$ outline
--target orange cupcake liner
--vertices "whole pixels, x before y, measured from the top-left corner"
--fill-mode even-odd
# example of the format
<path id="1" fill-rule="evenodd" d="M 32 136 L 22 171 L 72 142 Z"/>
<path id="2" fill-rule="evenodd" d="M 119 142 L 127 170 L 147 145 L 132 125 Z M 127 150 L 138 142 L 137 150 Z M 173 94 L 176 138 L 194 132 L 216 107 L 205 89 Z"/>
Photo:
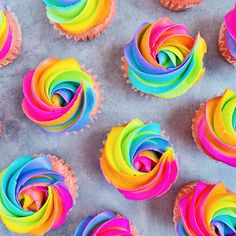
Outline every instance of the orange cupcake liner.
<path id="1" fill-rule="evenodd" d="M 75 204 L 77 196 L 78 196 L 77 192 L 78 184 L 77 186 L 77 181 L 73 171 L 70 167 L 68 163 L 54 155 L 49 154 L 43 155 L 45 154 L 36 154 L 32 156 L 36 158 L 38 157 L 47 156 L 52 164 L 53 170 L 64 176 L 64 181 L 70 192 L 73 198 L 74 204 Z"/>
<path id="2" fill-rule="evenodd" d="M 196 184 L 196 182 L 194 183 L 190 183 L 181 188 L 181 189 L 178 193 L 175 200 L 174 204 L 173 215 L 173 220 L 175 227 L 177 227 L 179 220 L 181 216 L 181 215 L 179 207 L 179 203 L 181 200 L 182 199 L 189 194 L 195 190 L 197 182 Z"/>
<path id="3" fill-rule="evenodd" d="M 221 26 L 219 36 L 218 43 L 218 47 L 220 52 L 224 59 L 234 66 L 236 67 L 236 59 L 227 48 L 226 41 L 226 27 L 224 23 Z"/>
<path id="4" fill-rule="evenodd" d="M 183 11 L 187 9 L 191 8 L 203 2 L 203 0 L 160 0 L 160 1 L 162 5 L 170 10 L 175 11 Z"/>
<path id="5" fill-rule="evenodd" d="M 132 236 L 140 236 L 139 232 L 137 228 L 134 224 L 133 225 L 131 221 L 130 224 L 130 225 Z M 119 218 L 120 216 L 120 218 L 124 217 L 124 216 L 118 213 L 115 215 Z"/>
<path id="6" fill-rule="evenodd" d="M 9 7 L 6 12 L 6 17 L 8 21 L 13 34 L 13 36 L 11 46 L 8 53 L 7 54 L 4 58 L 0 60 L 0 68 L 6 66 L 14 61 L 19 55 L 21 51 L 22 39 L 22 35 L 21 28 L 16 17 L 14 13 L 10 11 Z"/>
<path id="7" fill-rule="evenodd" d="M 109 16 L 100 24 L 98 25 L 93 27 L 87 31 L 79 34 L 71 34 L 64 30 L 59 24 L 52 22 L 51 21 L 52 25 L 53 23 L 54 29 L 59 31 L 60 35 L 64 36 L 68 39 L 73 39 L 76 41 L 84 41 L 91 40 L 101 35 L 109 26 L 113 21 L 116 15 L 116 0 L 112 0 L 111 8 Z"/>

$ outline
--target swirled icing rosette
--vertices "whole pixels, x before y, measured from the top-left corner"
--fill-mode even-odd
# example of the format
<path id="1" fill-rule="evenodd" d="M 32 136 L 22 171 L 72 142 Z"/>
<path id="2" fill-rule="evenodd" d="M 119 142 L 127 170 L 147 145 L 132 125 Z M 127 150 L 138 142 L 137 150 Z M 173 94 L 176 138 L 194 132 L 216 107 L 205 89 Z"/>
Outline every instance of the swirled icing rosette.
<path id="1" fill-rule="evenodd" d="M 23 82 L 23 90 L 24 98 L 22 104 L 23 110 L 27 117 L 40 126 L 43 131 L 50 134 L 58 134 L 78 131 L 87 125 L 95 118 L 100 106 L 101 99 L 98 84 L 92 76 L 80 66 L 76 59 L 70 58 L 61 60 L 53 58 L 48 58 L 41 63 L 36 69 L 27 73 Z"/>
<path id="2" fill-rule="evenodd" d="M 101 156 L 100 163 L 102 171 L 106 180 L 119 190 L 120 193 L 126 198 L 130 200 L 143 200 L 161 196 L 168 191 L 177 178 L 178 170 L 177 159 L 169 140 L 162 135 L 160 125 L 155 123 L 146 124 L 139 119 L 135 119 L 126 125 L 113 127 L 108 136 Z"/>
<path id="3" fill-rule="evenodd" d="M 197 111 L 193 120 L 192 131 L 193 129 L 193 136 L 199 148 L 205 152 L 209 156 L 218 161 L 223 162 L 236 168 L 236 93 L 230 89 L 226 89 L 223 95 L 212 99 L 201 105 L 200 109 Z"/>
<path id="4" fill-rule="evenodd" d="M 4 4 L 2 0 L 0 0 L 0 68 L 7 65 L 11 63 L 19 56 L 21 49 L 21 29 L 17 19 L 14 13 L 11 12 L 9 8 Z"/>
<path id="5" fill-rule="evenodd" d="M 160 0 L 160 1 L 162 5 L 170 10 L 175 11 L 182 11 L 193 7 L 198 5 L 199 4 L 203 2 L 203 0 Z"/>
<path id="6" fill-rule="evenodd" d="M 198 183 L 186 185 L 181 189 L 176 198 L 174 209 L 174 221 L 176 228 L 177 234 L 180 236 L 229 236 L 236 235 L 236 217 L 235 213 L 236 203 L 236 194 L 235 194 L 229 190 L 220 182 L 216 184 L 210 184 L 202 182 L 198 182 Z"/>
<path id="7" fill-rule="evenodd" d="M 48 232 L 49 230 L 57 228 L 64 224 L 68 213 L 73 205 L 73 194 L 75 188 L 76 190 L 75 181 L 71 177 L 73 175 L 64 162 L 54 156 L 48 155 L 35 158 L 31 156 L 24 156 L 17 159 L 7 168 L 0 173 L 0 217 L 5 225 L 10 231 L 21 234 L 42 235 Z"/>
<path id="8" fill-rule="evenodd" d="M 219 44 L 218 42 L 219 49 L 224 59 L 235 66 L 236 66 L 236 21 L 235 23 L 236 15 L 236 3 L 235 6 L 233 10 L 232 10 L 225 16 L 224 21 L 221 27 L 219 37 Z"/>
<path id="9" fill-rule="evenodd" d="M 186 26 L 173 23 L 169 18 L 162 18 L 152 23 L 143 23 L 138 30 L 133 40 L 125 46 L 124 53 L 124 68 L 125 72 L 124 76 L 129 78 L 130 82 L 134 88 L 144 93 L 164 98 L 171 98 L 179 96 L 183 94 L 188 90 L 201 78 L 204 73 L 203 62 L 204 55 L 207 49 L 205 41 L 198 33 L 196 39 L 190 37 Z"/>
<path id="10" fill-rule="evenodd" d="M 73 38 L 75 40 L 83 40 L 92 39 L 98 36 L 107 29 L 112 22 L 115 16 L 116 12 L 116 0 L 56 0 L 58 1 L 50 0 L 43 0 L 46 6 L 47 14 L 48 19 L 54 24 L 55 29 L 59 30 L 60 34 L 65 36 L 69 39 Z"/>
<path id="11" fill-rule="evenodd" d="M 118 235 L 129 236 L 139 236 L 138 231 L 136 228 L 127 218 L 120 215 L 107 210 L 100 213 L 94 216 L 89 216 L 83 219 L 77 228 L 75 233 L 74 236 L 97 236 L 101 235 L 106 236 Z"/>

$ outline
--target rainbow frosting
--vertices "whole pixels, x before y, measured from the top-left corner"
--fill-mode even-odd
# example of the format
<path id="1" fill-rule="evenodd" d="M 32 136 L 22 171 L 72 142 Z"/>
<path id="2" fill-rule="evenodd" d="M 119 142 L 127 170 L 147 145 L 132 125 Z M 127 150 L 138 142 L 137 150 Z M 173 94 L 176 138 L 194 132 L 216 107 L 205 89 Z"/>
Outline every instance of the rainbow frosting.
<path id="1" fill-rule="evenodd" d="M 236 15 L 236 4 L 234 8 L 234 9 L 228 13 L 225 17 L 225 18 L 224 22 L 227 30 L 226 33 L 226 39 L 227 47 L 233 57 L 236 59 L 236 21 L 235 23 Z"/>
<path id="2" fill-rule="evenodd" d="M 79 225 L 74 235 L 75 236 L 97 236 L 101 235 L 108 236 L 116 235 L 133 236 L 137 236 L 132 233 L 132 228 L 131 223 L 127 218 L 120 216 L 119 216 L 111 211 L 104 211 L 94 216 L 89 216 L 83 219 Z"/>
<path id="3" fill-rule="evenodd" d="M 229 165 L 236 167 L 236 93 L 230 89 L 226 89 L 226 90 L 222 96 L 214 98 L 206 102 L 206 104 L 202 105 L 199 111 L 197 111 L 194 119 L 193 120 L 193 135 L 197 143 L 204 152 L 216 160 L 221 161 Z"/>
<path id="4" fill-rule="evenodd" d="M 200 182 L 196 184 L 184 187 L 179 195 L 180 199 L 179 200 L 177 195 L 177 200 L 175 206 L 174 214 L 175 214 L 174 218 L 176 225 L 176 230 L 179 236 L 194 236 L 192 235 L 201 236 L 231 236 L 236 235 L 236 217 L 235 213 L 236 205 L 236 195 L 227 189 L 225 187 L 222 183 L 214 184 L 209 184 Z"/>
<path id="5" fill-rule="evenodd" d="M 144 93 L 164 98 L 171 98 L 179 96 L 183 94 L 188 90 L 201 78 L 204 73 L 203 62 L 204 55 L 207 49 L 205 41 L 198 33 L 196 39 L 189 36 L 187 27 L 179 24 L 174 24 L 169 18 L 162 18 L 152 23 L 143 23 L 138 30 L 133 40 L 125 46 L 124 53 L 125 56 L 126 72 L 133 87 L 138 90 Z"/>
<path id="6" fill-rule="evenodd" d="M 16 233 L 23 234 L 42 235 L 52 229 L 55 229 L 61 226 L 65 222 L 67 215 L 73 204 L 73 199 L 68 188 L 64 182 L 64 177 L 53 169 L 51 162 L 47 156 L 43 156 L 36 158 L 29 156 L 24 156 L 17 159 L 7 168 L 0 173 L 0 217 L 8 229 Z"/>
<path id="7" fill-rule="evenodd" d="M 89 31 L 91 29 L 103 24 L 110 17 L 111 11 L 115 4 L 115 0 L 55 0 L 43 0 L 46 5 L 47 15 L 50 21 L 56 24 L 60 29 L 69 34 L 76 35 Z"/>
<path id="8" fill-rule="evenodd" d="M 160 125 L 155 123 L 146 124 L 139 119 L 135 119 L 124 126 L 119 126 L 113 127 L 108 136 L 100 161 L 101 168 L 104 175 L 108 182 L 115 186 L 124 197 L 130 200 L 143 200 L 160 196 L 167 192 L 175 181 L 177 177 L 178 171 L 177 160 L 170 142 L 162 135 Z"/>
<path id="9" fill-rule="evenodd" d="M 57 134 L 79 130 L 88 124 L 95 116 L 100 103 L 99 96 L 99 89 L 95 81 L 90 74 L 83 70 L 75 59 L 70 58 L 61 60 L 53 58 L 49 58 L 44 61 L 34 70 L 27 73 L 23 82 L 23 90 L 24 98 L 22 104 L 23 111 L 27 116 L 29 118 L 40 126 L 44 132 L 52 134 Z"/>

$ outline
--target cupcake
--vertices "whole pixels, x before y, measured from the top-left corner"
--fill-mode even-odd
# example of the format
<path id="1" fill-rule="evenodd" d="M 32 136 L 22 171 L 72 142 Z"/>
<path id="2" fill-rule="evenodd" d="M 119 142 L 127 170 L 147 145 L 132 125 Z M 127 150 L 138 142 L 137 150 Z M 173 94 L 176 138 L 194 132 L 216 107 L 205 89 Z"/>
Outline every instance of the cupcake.
<path id="1" fill-rule="evenodd" d="M 74 236 L 81 236 L 85 235 L 87 236 L 112 235 L 120 235 L 135 236 L 139 236 L 138 231 L 134 225 L 125 217 L 124 217 L 119 214 L 114 213 L 111 211 L 104 211 L 94 216 L 89 216 L 83 219 L 77 228 L 75 233 Z"/>
<path id="2" fill-rule="evenodd" d="M 56 1 L 52 0 L 43 0 L 46 6 L 47 16 L 50 21 L 54 26 L 55 29 L 59 30 L 60 34 L 65 36 L 69 39 L 73 38 L 75 41 L 82 40 L 90 40 L 98 36 L 107 29 L 112 22 L 115 16 L 116 12 L 116 0 L 59 0 Z"/>
<path id="3" fill-rule="evenodd" d="M 210 184 L 202 182 L 187 185 L 181 189 L 176 198 L 174 209 L 174 222 L 178 236 L 191 236 L 195 235 L 210 236 L 227 236 L 236 235 L 236 217 L 235 213 L 236 205 L 236 194 L 235 194 L 229 190 L 220 182 L 216 184 Z"/>
<path id="4" fill-rule="evenodd" d="M 101 100 L 99 87 L 95 79 L 85 69 L 81 68 L 78 62 L 72 58 L 59 60 L 54 58 L 48 58 L 41 63 L 36 69 L 27 73 L 23 81 L 23 90 L 24 98 L 22 104 L 23 110 L 27 117 L 37 124 L 45 133 L 54 134 L 59 134 L 79 131 L 93 120 L 99 110 Z"/>
<path id="5" fill-rule="evenodd" d="M 183 94 L 191 88 L 203 75 L 205 71 L 203 67 L 203 59 L 206 52 L 206 44 L 204 39 L 198 34 L 195 39 L 189 36 L 187 27 L 183 25 L 175 24 L 168 18 L 162 18 L 152 23 L 143 23 L 138 30 L 133 40 L 125 46 L 123 59 L 124 63 L 123 69 L 125 70 L 124 77 L 128 77 L 130 82 L 134 88 L 146 94 L 164 98 L 171 98 L 179 96 Z"/>
<path id="6" fill-rule="evenodd" d="M 175 11 L 182 11 L 193 7 L 203 2 L 203 0 L 160 0 L 160 1 L 162 5 L 170 10 Z"/>
<path id="7" fill-rule="evenodd" d="M 225 16 L 224 21 L 221 27 L 219 35 L 219 40 L 218 45 L 220 52 L 226 61 L 227 61 L 235 66 L 236 66 L 236 25 L 235 21 L 236 17 L 236 4 L 233 10 L 232 10 Z"/>
<path id="8" fill-rule="evenodd" d="M 108 136 L 101 155 L 100 164 L 103 174 L 107 181 L 115 187 L 126 199 L 133 200 L 144 200 L 161 196 L 168 191 L 177 178 L 178 170 L 177 159 L 171 144 L 167 138 L 162 135 L 160 125 L 156 123 L 152 123 L 146 124 L 139 119 L 135 119 L 126 125 L 113 127 Z"/>
<path id="9" fill-rule="evenodd" d="M 31 156 L 24 156 L 17 159 L 8 167 L 1 172 L 0 185 L 0 217 L 7 228 L 12 232 L 20 234 L 42 235 L 46 233 L 50 230 L 55 229 L 63 225 L 66 219 L 68 213 L 73 206 L 74 201 L 74 197 L 73 195 L 76 190 L 76 181 L 74 180 L 73 173 L 66 164 L 55 156 L 47 155 L 41 156 L 41 155 L 36 158 Z"/>
<path id="10" fill-rule="evenodd" d="M 8 7 L 0 0 L 0 68 L 5 66 L 11 63 L 19 56 L 21 49 L 21 42 L 22 38 L 21 33 L 21 29 L 15 14 L 10 11 L 9 7 Z"/>
<path id="11" fill-rule="evenodd" d="M 230 89 L 226 89 L 223 95 L 214 98 L 201 105 L 198 111 L 196 111 L 195 116 L 192 123 L 192 130 L 194 139 L 200 149 L 204 151 L 207 155 L 216 160 L 222 162 L 231 166 L 236 167 L 236 93 Z"/>

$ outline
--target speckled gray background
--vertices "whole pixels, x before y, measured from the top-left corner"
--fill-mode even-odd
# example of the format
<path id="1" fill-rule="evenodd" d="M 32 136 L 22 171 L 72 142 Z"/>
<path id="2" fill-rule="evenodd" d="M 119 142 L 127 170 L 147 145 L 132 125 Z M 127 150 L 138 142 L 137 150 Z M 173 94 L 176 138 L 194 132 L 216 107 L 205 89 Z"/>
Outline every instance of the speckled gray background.
<path id="1" fill-rule="evenodd" d="M 200 103 L 211 97 L 222 93 L 227 86 L 236 90 L 236 70 L 222 59 L 217 49 L 218 32 L 224 16 L 234 5 L 235 0 L 207 0 L 199 6 L 191 10 L 180 13 L 173 13 L 161 7 L 158 0 L 118 0 L 116 20 L 102 36 L 89 42 L 77 42 L 60 37 L 48 22 L 45 13 L 44 6 L 40 0 L 5 0 L 17 15 L 23 31 L 23 49 L 20 58 L 11 65 L 0 70 L 0 118 L 3 122 L 4 128 L 4 133 L 0 140 L 0 169 L 4 168 L 19 156 L 37 153 L 51 153 L 57 155 L 67 161 L 73 168 L 79 184 L 79 189 L 77 203 L 69 215 L 65 225 L 56 231 L 52 231 L 47 235 L 55 235 L 72 236 L 77 225 L 84 216 L 97 213 L 105 209 L 109 209 L 120 212 L 130 218 L 139 229 L 142 236 L 175 235 L 172 219 L 173 202 L 176 194 L 181 186 L 189 181 L 204 180 L 215 182 L 221 180 L 229 187 L 236 191 L 235 183 L 236 175 L 235 169 L 225 165 L 211 160 L 198 150 L 191 137 L 191 120 Z M 171 100 L 153 99 L 142 97 L 133 91 L 123 78 L 121 68 L 121 60 L 124 45 L 131 39 L 139 25 L 144 21 L 153 21 L 166 15 L 176 22 L 187 24 L 193 37 L 199 30 L 208 43 L 208 53 L 205 60 L 207 71 L 202 80 L 183 96 Z M 111 186 L 106 183 L 99 168 L 99 150 L 102 146 L 102 141 L 111 127 L 121 122 L 130 120 L 136 117 L 149 121 L 159 122 L 168 133 L 181 161 L 179 177 L 176 183 L 167 194 L 160 198 L 139 202 L 127 201 Z M 101 83 L 104 97 L 102 112 L 94 124 L 88 129 L 78 135 L 53 137 L 43 134 L 31 121 L 26 118 L 21 109 L 22 92 L 21 88 L 22 80 L 25 73 L 36 66 L 46 57 L 75 57 L 87 68 L 91 68 Z M 13 235 L 0 222 L 0 235 Z"/>

